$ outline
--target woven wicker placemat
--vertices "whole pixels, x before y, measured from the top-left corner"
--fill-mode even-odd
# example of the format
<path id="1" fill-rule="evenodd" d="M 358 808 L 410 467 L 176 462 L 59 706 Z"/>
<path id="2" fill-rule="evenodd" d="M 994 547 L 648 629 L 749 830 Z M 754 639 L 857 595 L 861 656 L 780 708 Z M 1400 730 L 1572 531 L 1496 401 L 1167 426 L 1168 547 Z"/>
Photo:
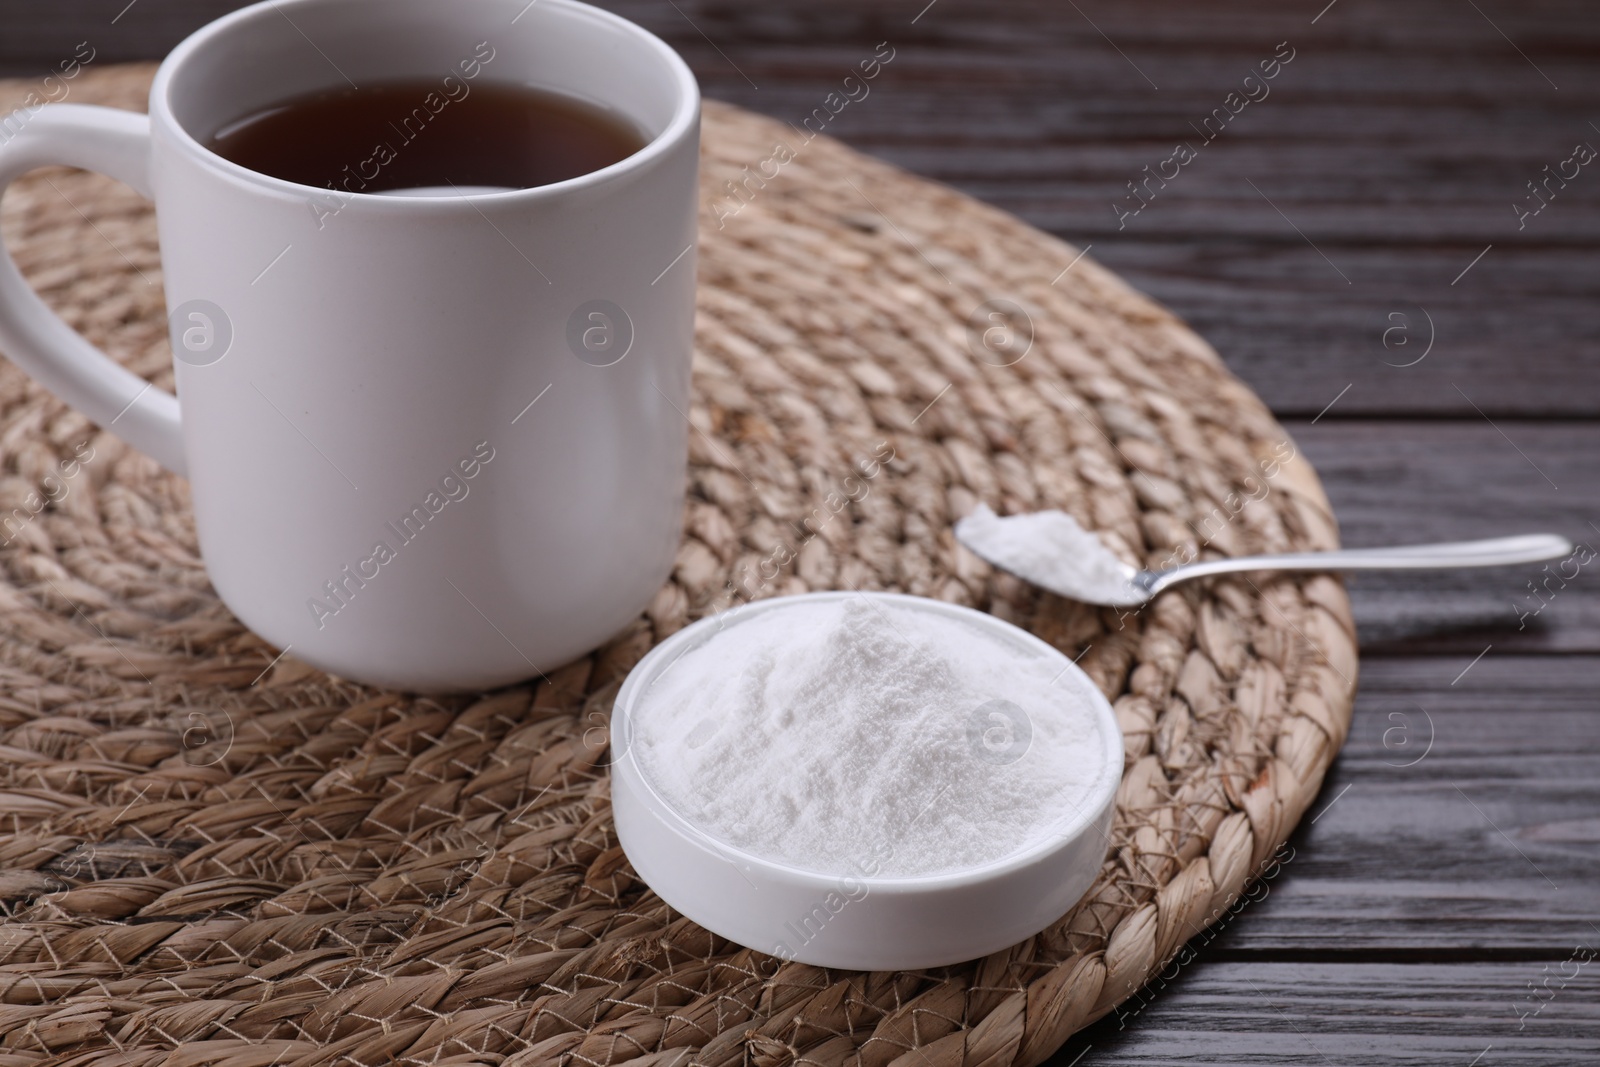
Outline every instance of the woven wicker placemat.
<path id="1" fill-rule="evenodd" d="M 1334 578 L 1247 575 L 1179 589 L 1136 614 L 1097 610 L 1038 593 L 957 548 L 950 524 L 981 500 L 1004 512 L 1061 506 L 1149 565 L 1182 553 L 1334 548 L 1336 529 L 1316 478 L 1263 406 L 1184 325 L 1077 251 L 986 206 L 765 118 L 708 103 L 691 488 L 677 570 L 643 617 L 601 651 L 540 683 L 473 699 L 427 699 L 363 689 L 278 657 L 218 604 L 197 555 L 185 484 L 60 404 L 7 363 L 0 378 L 0 1063 L 184 1064 L 445 1063 L 996 1065 L 1040 1063 L 1075 1030 L 1116 1007 L 1235 899 L 1305 811 L 1347 731 L 1356 660 L 1347 600 Z M 634 878 L 611 829 L 605 764 L 608 703 L 622 675 L 657 639 L 743 598 L 833 588 L 892 589 L 973 605 L 1019 623 L 1076 658 L 1115 703 L 1128 754 L 1111 853 L 1085 902 L 1041 935 L 979 962 L 919 973 L 832 972 L 743 951 L 676 915 Z M 75 328 L 160 385 L 172 385 L 152 211 L 132 192 L 96 176 L 53 169 L 21 180 L 4 200 L 4 236 L 26 275 Z M 92 70 L 70 83 L 72 101 L 141 108 L 151 69 Z M 25 101 L 30 85 L 0 86 L 0 114 Z"/>

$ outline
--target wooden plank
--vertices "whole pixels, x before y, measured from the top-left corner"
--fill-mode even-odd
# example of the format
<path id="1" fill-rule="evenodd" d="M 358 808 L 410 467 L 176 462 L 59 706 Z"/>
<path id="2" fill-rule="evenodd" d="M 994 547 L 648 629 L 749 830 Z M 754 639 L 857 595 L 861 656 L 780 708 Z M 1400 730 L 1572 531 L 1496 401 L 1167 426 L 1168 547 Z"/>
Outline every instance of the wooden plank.
<path id="1" fill-rule="evenodd" d="M 1600 346 L 1600 318 L 1591 313 L 1600 296 L 1594 249 L 1495 247 L 1456 287 L 1449 284 L 1489 243 L 1340 251 L 1336 261 L 1357 283 L 1344 287 L 1310 248 L 1268 247 L 1236 241 L 1206 241 L 1182 246 L 1148 242 L 1094 243 L 1093 255 L 1182 315 L 1217 348 L 1232 368 L 1282 417 L 1312 418 L 1349 386 L 1322 422 L 1357 416 L 1459 415 L 1477 418 L 1472 402 L 1494 417 L 1589 416 L 1600 410 L 1600 377 L 1581 370 Z"/>
<path id="2" fill-rule="evenodd" d="M 1286 427 L 1321 475 L 1348 546 L 1370 546 L 1451 540 L 1550 530 L 1600 549 L 1600 516 L 1592 506 L 1600 496 L 1600 470 L 1591 459 L 1600 452 L 1600 426 L 1587 422 L 1522 421 L 1478 418 L 1474 421 L 1418 422 L 1287 422 Z M 1564 586 L 1559 565 L 1534 565 L 1473 571 L 1400 572 L 1354 575 L 1348 584 L 1365 653 L 1429 652 L 1471 657 L 1491 643 L 1501 652 L 1600 652 L 1600 558 L 1583 565 L 1567 564 Z"/>
<path id="3" fill-rule="evenodd" d="M 1179 1064 L 1362 1065 L 1366 1067 L 1490 1067 L 1505 1064 L 1576 1067 L 1600 1061 L 1600 962 L 1571 961 L 1571 946 L 1544 962 L 1425 964 L 1196 962 L 1075 1037 L 1049 1062 L 1050 1067 Z M 1530 1001 L 1530 981 L 1540 990 L 1540 999 Z M 1562 988 L 1560 978 L 1576 973 Z"/>
<path id="4" fill-rule="evenodd" d="M 1600 885 L 1592 876 L 1600 857 L 1600 815 L 1595 805 L 1600 753 L 1600 657 L 1518 657 L 1491 652 L 1475 662 L 1451 657 L 1374 658 L 1363 661 L 1351 734 L 1322 791 L 1291 841 L 1289 857 L 1216 934 L 1204 938 L 1219 958 L 1546 959 L 1582 940 L 1600 947 Z"/>
<path id="5" fill-rule="evenodd" d="M 0 71 L 9 76 L 28 76 L 50 72 L 60 60 L 73 56 L 79 42 L 87 41 L 96 51 L 96 62 L 118 62 L 161 58 L 193 30 L 243 4 L 234 0 L 121 0 L 77 0 L 70 4 L 51 3 L 46 0 L 0 0 L 0 25 L 6 28 L 0 39 Z"/>

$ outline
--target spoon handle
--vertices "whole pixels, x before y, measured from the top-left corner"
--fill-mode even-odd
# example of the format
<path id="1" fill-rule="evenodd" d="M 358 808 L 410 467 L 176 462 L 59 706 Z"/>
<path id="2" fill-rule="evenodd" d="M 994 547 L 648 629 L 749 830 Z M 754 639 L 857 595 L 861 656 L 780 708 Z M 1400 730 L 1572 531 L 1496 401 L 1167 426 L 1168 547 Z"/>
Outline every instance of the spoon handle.
<path id="1" fill-rule="evenodd" d="M 1326 571 L 1436 569 L 1497 566 L 1544 561 L 1573 554 L 1574 546 L 1567 538 L 1552 534 L 1531 534 L 1482 540 L 1390 547 L 1267 555 L 1203 561 L 1182 565 L 1159 573 L 1150 583 L 1151 595 L 1181 581 L 1218 574 L 1263 570 L 1307 570 Z"/>

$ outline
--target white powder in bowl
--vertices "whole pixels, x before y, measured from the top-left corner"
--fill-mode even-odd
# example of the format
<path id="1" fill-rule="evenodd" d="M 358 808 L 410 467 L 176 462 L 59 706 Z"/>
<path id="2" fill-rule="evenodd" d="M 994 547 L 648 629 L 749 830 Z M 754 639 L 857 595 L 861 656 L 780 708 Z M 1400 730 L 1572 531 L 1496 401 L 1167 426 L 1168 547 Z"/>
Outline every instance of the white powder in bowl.
<path id="1" fill-rule="evenodd" d="M 995 634 L 976 624 L 886 598 L 864 595 L 840 600 L 800 601 L 732 620 L 668 667 L 634 702 L 632 753 L 647 779 L 670 806 L 712 838 L 773 862 L 828 875 L 918 876 L 973 868 L 999 861 L 1068 828 L 1102 782 L 1122 768 L 1107 765 L 1101 719 L 1082 675 L 1062 669 L 1064 660 Z"/>

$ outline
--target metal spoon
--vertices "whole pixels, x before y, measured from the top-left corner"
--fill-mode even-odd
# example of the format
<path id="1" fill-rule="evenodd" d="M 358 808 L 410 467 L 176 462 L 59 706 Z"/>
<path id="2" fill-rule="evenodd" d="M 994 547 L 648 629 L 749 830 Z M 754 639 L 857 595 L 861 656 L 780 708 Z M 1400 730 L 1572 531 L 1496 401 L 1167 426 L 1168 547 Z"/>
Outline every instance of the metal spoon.
<path id="1" fill-rule="evenodd" d="M 1142 605 L 1167 588 L 1184 581 L 1227 573 L 1279 570 L 1296 571 L 1401 570 L 1500 566 L 1544 561 L 1571 555 L 1575 546 L 1563 536 L 1545 533 L 1461 542 L 1264 555 L 1193 562 L 1158 571 L 1139 570 L 1115 557 L 1092 532 L 1086 531 L 1064 512 L 1043 512 L 1001 519 L 982 505 L 978 511 L 956 523 L 955 534 L 962 544 L 990 563 L 1056 594 L 1088 603 L 1114 607 Z"/>

